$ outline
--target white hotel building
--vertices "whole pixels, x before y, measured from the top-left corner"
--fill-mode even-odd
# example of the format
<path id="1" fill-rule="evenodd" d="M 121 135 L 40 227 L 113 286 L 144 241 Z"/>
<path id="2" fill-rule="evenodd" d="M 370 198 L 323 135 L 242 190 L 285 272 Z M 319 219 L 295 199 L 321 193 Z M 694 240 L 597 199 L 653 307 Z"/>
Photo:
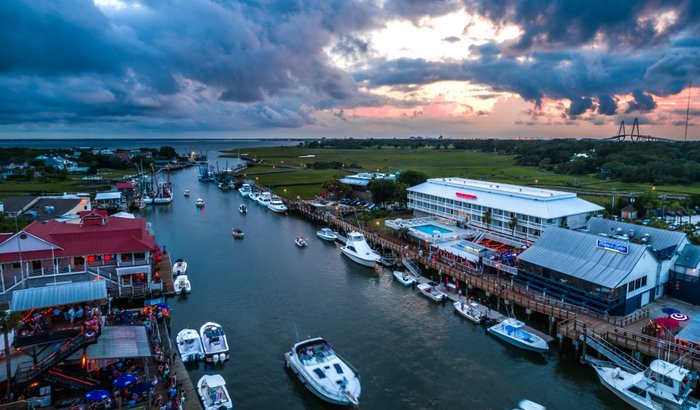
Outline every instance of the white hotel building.
<path id="1" fill-rule="evenodd" d="M 510 236 L 513 232 L 509 224 L 515 214 L 518 222 L 514 232 L 514 237 L 525 240 L 536 240 L 547 226 L 562 226 L 574 229 L 586 226 L 588 219 L 603 208 L 597 205 L 577 197 L 576 193 L 571 193 L 553 190 L 460 178 L 435 178 L 408 189 L 408 208 L 414 210 L 416 217 L 427 216 L 435 216 L 447 218 L 466 226 L 488 230 Z M 491 211 L 491 221 L 488 227 L 484 220 L 484 214 Z"/>

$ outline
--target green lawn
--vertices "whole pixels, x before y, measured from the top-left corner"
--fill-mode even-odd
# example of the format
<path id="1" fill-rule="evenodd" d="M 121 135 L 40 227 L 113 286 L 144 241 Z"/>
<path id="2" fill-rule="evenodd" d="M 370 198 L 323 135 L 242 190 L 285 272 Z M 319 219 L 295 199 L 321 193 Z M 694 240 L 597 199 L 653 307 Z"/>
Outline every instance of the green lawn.
<path id="1" fill-rule="evenodd" d="M 125 170 L 110 170 L 97 174 L 103 177 L 106 181 L 83 181 L 84 175 L 69 175 L 65 180 L 57 179 L 51 179 L 44 181 L 36 177 L 31 181 L 24 181 L 20 180 L 12 181 L 0 181 L 0 196 L 13 195 L 28 195 L 36 193 L 56 194 L 82 192 L 94 192 L 98 190 L 109 190 L 113 185 L 108 179 L 120 178 L 126 175 L 135 173 L 136 169 L 129 169 Z"/>

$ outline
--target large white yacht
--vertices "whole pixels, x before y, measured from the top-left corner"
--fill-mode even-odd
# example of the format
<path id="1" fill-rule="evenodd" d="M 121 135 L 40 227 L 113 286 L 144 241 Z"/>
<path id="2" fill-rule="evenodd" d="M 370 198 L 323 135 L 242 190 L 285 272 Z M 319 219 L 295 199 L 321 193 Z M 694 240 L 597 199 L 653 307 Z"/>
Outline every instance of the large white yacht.
<path id="1" fill-rule="evenodd" d="M 229 348 L 226 336 L 222 327 L 218 324 L 211 322 L 206 322 L 200 329 L 200 334 L 206 361 L 216 363 L 223 362 L 229 358 Z"/>
<path id="2" fill-rule="evenodd" d="M 204 352 L 200 336 L 195 329 L 183 329 L 176 336 L 177 347 L 183 363 L 194 362 L 204 359 Z"/>
<path id="3" fill-rule="evenodd" d="M 225 386 L 226 384 L 224 378 L 218 374 L 212 375 L 205 375 L 201 377 L 197 383 L 197 392 L 203 405 L 204 410 L 210 410 L 233 409 L 233 404 L 229 394 Z"/>
<path id="4" fill-rule="evenodd" d="M 348 363 L 336 354 L 329 343 L 321 338 L 313 338 L 296 343 L 289 352 L 285 353 L 285 358 L 287 365 L 313 393 L 323 400 L 340 405 L 358 405 L 361 392 L 359 373 Z"/>
<path id="5" fill-rule="evenodd" d="M 283 213 L 287 211 L 288 209 L 284 202 L 278 197 L 273 197 L 267 206 L 269 210 L 270 210 L 277 213 Z"/>
<path id="6" fill-rule="evenodd" d="M 271 201 L 272 200 L 272 196 L 271 192 L 267 191 L 264 191 L 260 193 L 260 194 L 256 199 L 257 203 L 262 206 L 267 207 Z"/>
<path id="7" fill-rule="evenodd" d="M 370 267 L 374 267 L 377 262 L 381 259 L 381 256 L 370 247 L 361 233 L 353 231 L 353 232 L 348 233 L 347 237 L 346 244 L 340 248 L 342 253 L 355 262 L 364 266 Z"/>

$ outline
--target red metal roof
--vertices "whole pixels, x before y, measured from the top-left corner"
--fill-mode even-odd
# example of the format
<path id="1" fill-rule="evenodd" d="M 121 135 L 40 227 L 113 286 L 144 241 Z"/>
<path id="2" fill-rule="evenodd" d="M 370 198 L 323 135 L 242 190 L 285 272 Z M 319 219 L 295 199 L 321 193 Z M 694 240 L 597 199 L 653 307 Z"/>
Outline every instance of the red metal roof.
<path id="1" fill-rule="evenodd" d="M 146 220 L 142 218 L 108 218 L 106 225 L 65 223 L 53 220 L 43 223 L 35 222 L 26 227 L 23 231 L 42 239 L 56 246 L 53 252 L 54 257 L 62 257 L 152 251 L 156 249 L 155 237 L 149 233 L 146 227 Z M 53 256 L 50 249 L 30 252 L 22 252 L 22 259 L 27 260 L 49 258 Z M 9 262 L 21 260 L 18 252 L 0 254 L 0 262 Z M 7 241 L 8 236 L 2 242 Z"/>
<path id="2" fill-rule="evenodd" d="M 116 188 L 119 189 L 130 189 L 134 188 L 134 184 L 131 182 L 119 182 L 116 184 Z"/>

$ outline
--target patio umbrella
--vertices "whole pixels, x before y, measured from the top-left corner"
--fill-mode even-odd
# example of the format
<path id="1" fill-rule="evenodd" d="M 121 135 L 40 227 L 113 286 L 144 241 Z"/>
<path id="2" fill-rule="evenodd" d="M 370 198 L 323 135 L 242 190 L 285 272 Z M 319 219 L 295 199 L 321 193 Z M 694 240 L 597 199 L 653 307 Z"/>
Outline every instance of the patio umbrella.
<path id="1" fill-rule="evenodd" d="M 655 318 L 653 322 L 668 329 L 672 329 L 680 327 L 678 321 L 671 318 L 668 318 L 662 317 L 660 318 Z"/>
<path id="2" fill-rule="evenodd" d="M 690 320 L 688 319 L 690 318 L 686 315 L 679 312 L 680 313 L 673 313 L 668 317 L 679 322 L 686 321 Z"/>
<path id="3" fill-rule="evenodd" d="M 665 314 L 670 315 L 676 313 L 681 313 L 681 311 L 675 308 L 671 307 L 665 307 L 660 310 Z"/>
<path id="4" fill-rule="evenodd" d="M 133 394 L 135 394 L 140 395 L 148 391 L 151 387 L 150 383 L 146 382 L 142 382 L 132 385 L 129 390 Z"/>
<path id="5" fill-rule="evenodd" d="M 109 397 L 110 397 L 110 393 L 108 391 L 104 390 L 94 390 L 85 394 L 86 399 L 93 401 L 103 400 Z"/>
<path id="6" fill-rule="evenodd" d="M 158 307 L 156 308 L 164 309 L 168 309 L 170 308 L 168 304 L 160 304 L 156 306 Z"/>
<path id="7" fill-rule="evenodd" d="M 130 374 L 124 374 L 113 381 L 113 386 L 120 387 L 124 387 L 128 386 L 136 381 L 136 377 Z"/>

